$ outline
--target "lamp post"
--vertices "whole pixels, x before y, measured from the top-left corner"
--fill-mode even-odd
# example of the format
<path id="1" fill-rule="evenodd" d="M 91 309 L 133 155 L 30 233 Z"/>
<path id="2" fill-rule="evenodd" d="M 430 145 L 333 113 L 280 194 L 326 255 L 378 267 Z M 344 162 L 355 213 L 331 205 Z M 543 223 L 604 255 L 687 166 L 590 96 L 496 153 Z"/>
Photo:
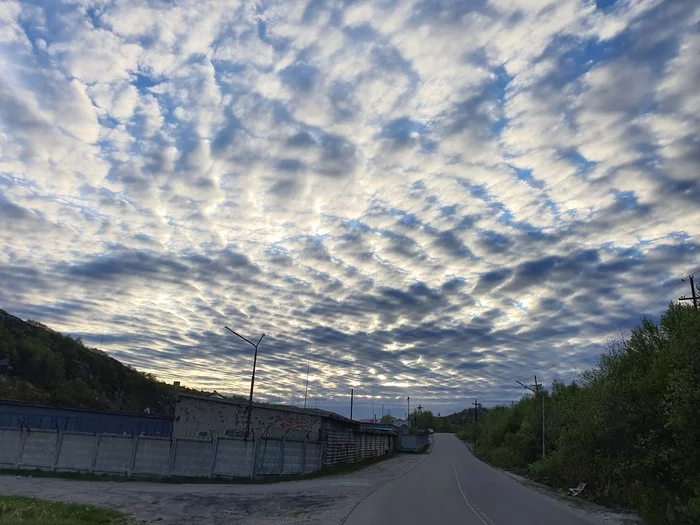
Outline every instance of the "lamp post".
<path id="1" fill-rule="evenodd" d="M 255 349 L 253 367 L 251 379 L 250 393 L 249 398 L 247 420 L 246 426 L 245 439 L 248 440 L 250 432 L 250 428 L 252 411 L 253 396 L 255 376 L 258 348 L 259 344 L 265 336 L 264 332 L 256 344 L 226 326 L 224 327 L 238 337 L 253 346 Z"/>

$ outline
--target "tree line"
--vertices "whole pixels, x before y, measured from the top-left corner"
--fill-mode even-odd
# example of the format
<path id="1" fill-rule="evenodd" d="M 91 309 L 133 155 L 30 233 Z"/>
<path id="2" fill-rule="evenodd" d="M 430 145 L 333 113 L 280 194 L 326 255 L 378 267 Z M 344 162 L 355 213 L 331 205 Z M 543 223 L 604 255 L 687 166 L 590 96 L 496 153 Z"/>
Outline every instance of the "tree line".
<path id="1" fill-rule="evenodd" d="M 637 512 L 650 524 L 692 525 L 700 522 L 700 312 L 690 307 L 672 303 L 657 323 L 645 318 L 629 338 L 612 342 L 595 367 L 581 374 L 578 380 L 568 384 L 555 381 L 549 390 L 523 398 L 515 405 L 494 408 L 458 429 L 458 437 L 472 443 L 474 454 L 494 465 L 520 473 L 550 485 L 565 488 L 585 482 L 588 495 L 601 502 L 621 505 Z M 545 442 L 546 456 L 542 456 L 542 396 L 545 397 Z"/>

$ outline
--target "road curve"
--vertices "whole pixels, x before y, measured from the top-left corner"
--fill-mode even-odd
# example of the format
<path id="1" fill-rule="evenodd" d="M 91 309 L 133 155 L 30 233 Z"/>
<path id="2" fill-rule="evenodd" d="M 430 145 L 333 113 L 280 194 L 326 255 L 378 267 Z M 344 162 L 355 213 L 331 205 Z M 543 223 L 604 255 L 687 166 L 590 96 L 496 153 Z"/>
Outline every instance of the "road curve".
<path id="1" fill-rule="evenodd" d="M 404 476 L 382 486 L 361 502 L 345 521 L 343 525 L 401 525 L 426 524 L 453 525 L 589 525 L 601 523 L 594 517 L 531 488 L 527 487 L 505 474 L 476 459 L 465 445 L 452 434 L 436 434 L 433 451 L 421 464 Z"/>

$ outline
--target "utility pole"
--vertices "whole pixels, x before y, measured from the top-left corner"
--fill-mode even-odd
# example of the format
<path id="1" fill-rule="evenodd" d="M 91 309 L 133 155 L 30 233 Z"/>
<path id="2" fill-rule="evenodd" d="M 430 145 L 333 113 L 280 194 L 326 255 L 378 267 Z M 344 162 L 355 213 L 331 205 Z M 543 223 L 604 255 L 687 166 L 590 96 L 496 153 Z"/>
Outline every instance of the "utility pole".
<path id="1" fill-rule="evenodd" d="M 373 422 L 376 423 L 376 417 L 374 401 L 374 385 L 373 383 L 371 388 L 372 404 L 372 408 Z"/>
<path id="2" fill-rule="evenodd" d="M 265 335 L 264 332 L 261 336 L 257 343 L 254 343 L 234 331 L 225 325 L 225 328 L 241 339 L 252 345 L 255 349 L 253 366 L 249 398 L 247 420 L 246 426 L 245 439 L 248 440 L 250 432 L 251 417 L 252 413 L 253 396 L 255 375 L 258 347 Z"/>
<path id="3" fill-rule="evenodd" d="M 410 397 L 411 396 L 407 397 L 407 424 L 410 428 Z"/>
<path id="4" fill-rule="evenodd" d="M 304 405 L 304 409 L 306 409 L 307 405 L 308 382 L 309 378 L 309 363 L 307 363 L 306 383 L 305 388 Z"/>
<path id="5" fill-rule="evenodd" d="M 542 457 L 545 458 L 545 399 L 544 392 L 542 392 Z M 534 379 L 536 384 L 529 386 L 525 385 L 519 381 L 516 380 L 516 382 L 525 388 L 533 392 L 536 396 L 540 394 L 540 389 L 543 385 L 538 384 L 535 374 Z M 532 386 L 536 387 L 533 390 Z"/>
<path id="6" fill-rule="evenodd" d="M 698 309 L 698 298 L 696 294 L 696 291 L 694 283 L 694 275 L 688 275 L 691 291 L 691 297 L 687 297 L 685 296 L 678 299 L 681 301 L 692 300 L 695 309 Z M 680 279 L 684 282 L 686 280 Z"/>
<path id="7" fill-rule="evenodd" d="M 351 388 L 351 395 L 350 414 L 350 418 L 352 421 L 353 417 L 353 412 L 354 394 L 354 390 L 355 389 Z"/>
<path id="8" fill-rule="evenodd" d="M 475 400 L 473 404 L 474 405 L 475 413 L 475 424 L 479 423 L 478 422 L 478 401 L 475 397 Z"/>

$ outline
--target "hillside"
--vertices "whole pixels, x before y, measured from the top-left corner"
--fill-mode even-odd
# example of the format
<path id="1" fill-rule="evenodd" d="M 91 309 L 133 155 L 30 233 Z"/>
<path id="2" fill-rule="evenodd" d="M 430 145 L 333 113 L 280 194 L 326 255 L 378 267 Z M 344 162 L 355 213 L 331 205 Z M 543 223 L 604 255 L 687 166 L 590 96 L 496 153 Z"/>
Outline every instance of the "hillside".
<path id="1" fill-rule="evenodd" d="M 143 373 L 126 366 L 96 349 L 87 348 L 81 341 L 61 334 L 35 321 L 24 321 L 0 309 L 0 397 L 42 404 L 78 408 L 142 412 L 148 407 L 153 415 L 172 415 L 174 410 L 175 392 L 173 386 L 157 380 L 152 375 Z M 192 392 L 198 392 L 190 389 L 183 389 Z"/>

